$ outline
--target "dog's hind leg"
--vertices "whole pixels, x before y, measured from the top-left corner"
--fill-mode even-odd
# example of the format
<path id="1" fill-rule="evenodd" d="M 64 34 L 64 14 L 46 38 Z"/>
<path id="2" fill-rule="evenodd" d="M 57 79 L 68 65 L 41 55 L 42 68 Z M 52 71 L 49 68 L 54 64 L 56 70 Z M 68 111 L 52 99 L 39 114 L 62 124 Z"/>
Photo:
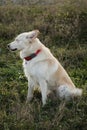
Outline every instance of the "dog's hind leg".
<path id="1" fill-rule="evenodd" d="M 62 85 L 58 87 L 57 90 L 57 94 L 61 100 L 62 99 L 69 100 L 74 97 L 81 96 L 82 94 L 82 89 L 76 88 L 77 87 L 71 88 L 67 85 Z"/>
<path id="2" fill-rule="evenodd" d="M 70 100 L 72 98 L 71 89 L 66 85 L 62 85 L 58 87 L 57 90 L 57 96 L 61 99 Z"/>

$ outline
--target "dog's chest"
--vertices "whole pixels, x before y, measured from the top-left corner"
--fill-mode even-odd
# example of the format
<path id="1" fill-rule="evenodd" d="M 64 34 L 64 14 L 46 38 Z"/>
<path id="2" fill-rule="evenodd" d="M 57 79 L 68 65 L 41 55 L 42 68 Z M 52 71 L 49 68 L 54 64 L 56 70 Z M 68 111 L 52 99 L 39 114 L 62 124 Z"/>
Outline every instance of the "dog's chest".
<path id="1" fill-rule="evenodd" d="M 33 62 L 27 61 L 24 60 L 23 63 L 24 72 L 27 78 L 30 76 L 37 77 L 38 73 L 37 74 L 37 70 Z"/>

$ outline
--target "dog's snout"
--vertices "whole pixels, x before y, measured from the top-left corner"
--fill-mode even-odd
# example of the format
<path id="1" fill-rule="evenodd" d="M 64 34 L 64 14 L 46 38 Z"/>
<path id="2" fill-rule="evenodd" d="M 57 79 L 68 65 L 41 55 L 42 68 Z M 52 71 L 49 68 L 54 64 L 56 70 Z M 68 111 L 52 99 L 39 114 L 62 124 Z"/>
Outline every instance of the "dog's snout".
<path id="1" fill-rule="evenodd" d="M 7 48 L 12 51 L 16 51 L 18 49 L 16 48 L 11 48 L 13 47 L 9 44 L 8 43 Z"/>

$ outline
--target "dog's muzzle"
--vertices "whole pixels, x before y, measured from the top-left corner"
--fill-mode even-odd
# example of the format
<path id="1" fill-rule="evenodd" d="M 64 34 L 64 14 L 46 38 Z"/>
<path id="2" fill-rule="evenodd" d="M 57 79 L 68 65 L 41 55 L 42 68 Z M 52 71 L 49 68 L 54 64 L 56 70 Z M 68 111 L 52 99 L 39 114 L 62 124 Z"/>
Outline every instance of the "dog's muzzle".
<path id="1" fill-rule="evenodd" d="M 17 49 L 18 48 L 11 49 L 10 45 L 8 43 L 7 48 L 12 51 L 16 51 Z"/>

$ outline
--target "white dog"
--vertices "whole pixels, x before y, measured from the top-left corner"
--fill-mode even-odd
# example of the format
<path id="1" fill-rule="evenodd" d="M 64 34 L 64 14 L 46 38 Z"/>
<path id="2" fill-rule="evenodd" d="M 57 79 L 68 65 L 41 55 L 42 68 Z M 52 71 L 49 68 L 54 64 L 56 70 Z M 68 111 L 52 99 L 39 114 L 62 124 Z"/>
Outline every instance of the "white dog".
<path id="1" fill-rule="evenodd" d="M 56 90 L 57 94 L 61 99 L 65 99 L 67 100 L 71 98 L 72 97 L 77 96 L 81 96 L 82 92 L 82 89 L 76 88 L 72 81 L 71 80 L 67 73 L 56 58 L 54 57 L 48 48 L 43 45 L 37 37 L 39 33 L 39 31 L 37 30 L 33 30 L 35 31 L 26 32 L 19 35 L 16 38 L 12 43 L 8 44 L 8 46 L 12 51 L 19 50 L 20 52 L 20 56 L 22 60 L 23 58 L 23 66 L 25 74 L 28 80 L 28 90 L 27 101 L 29 101 L 32 99 L 33 95 L 34 86 L 39 85 L 41 91 L 42 97 L 42 102 L 44 106 L 46 103 L 48 90 L 53 91 L 51 90 Z"/>

